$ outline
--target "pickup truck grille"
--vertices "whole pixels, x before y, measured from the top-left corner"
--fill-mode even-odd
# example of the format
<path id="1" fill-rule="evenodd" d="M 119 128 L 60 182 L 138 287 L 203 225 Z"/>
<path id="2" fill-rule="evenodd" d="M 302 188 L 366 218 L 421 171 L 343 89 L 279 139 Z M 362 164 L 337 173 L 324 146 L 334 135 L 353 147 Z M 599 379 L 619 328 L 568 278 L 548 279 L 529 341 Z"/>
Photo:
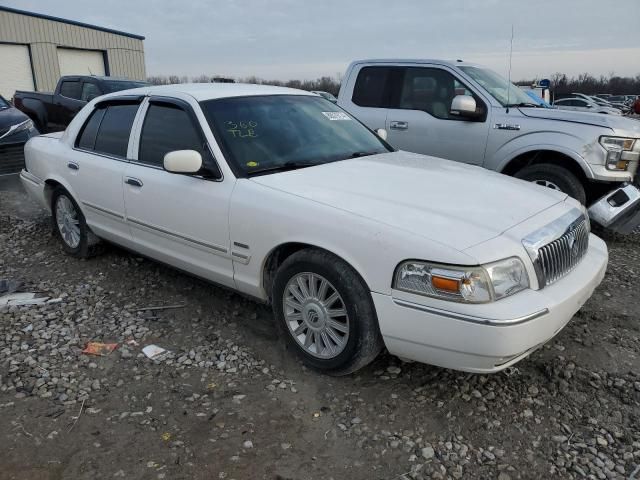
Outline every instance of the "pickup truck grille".
<path id="1" fill-rule="evenodd" d="M 565 276 L 577 266 L 587 253 L 589 243 L 590 225 L 588 220 L 580 210 L 574 209 L 563 217 L 524 239 L 523 243 L 533 262 L 538 279 L 539 289 L 554 283 Z"/>

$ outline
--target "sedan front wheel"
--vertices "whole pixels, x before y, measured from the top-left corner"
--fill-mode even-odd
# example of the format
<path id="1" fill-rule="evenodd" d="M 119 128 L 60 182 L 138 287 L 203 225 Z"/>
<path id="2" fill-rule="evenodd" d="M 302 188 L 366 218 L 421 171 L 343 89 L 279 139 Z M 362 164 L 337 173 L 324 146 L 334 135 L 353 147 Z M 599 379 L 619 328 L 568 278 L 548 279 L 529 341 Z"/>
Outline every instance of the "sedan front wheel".
<path id="1" fill-rule="evenodd" d="M 278 270 L 273 287 L 273 303 L 274 315 L 289 343 L 308 366 L 335 375 L 345 375 L 363 367 L 377 356 L 383 346 L 373 302 L 368 288 L 356 271 L 344 261 L 328 252 L 315 249 L 306 249 L 295 253 L 285 260 Z"/>

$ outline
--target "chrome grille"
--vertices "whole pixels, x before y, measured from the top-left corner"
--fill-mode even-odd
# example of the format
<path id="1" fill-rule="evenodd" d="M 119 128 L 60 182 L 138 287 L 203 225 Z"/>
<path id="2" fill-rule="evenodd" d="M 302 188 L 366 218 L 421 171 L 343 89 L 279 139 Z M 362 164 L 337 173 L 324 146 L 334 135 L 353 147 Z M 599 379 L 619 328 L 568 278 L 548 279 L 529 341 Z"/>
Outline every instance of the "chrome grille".
<path id="1" fill-rule="evenodd" d="M 577 209 L 573 210 L 554 222 L 524 239 L 523 243 L 534 264 L 540 288 L 550 285 L 565 276 L 577 266 L 587 253 L 589 240 L 590 228 L 589 220 L 584 213 Z"/>
<path id="2" fill-rule="evenodd" d="M 589 234 L 589 229 L 584 218 L 575 228 L 567 232 L 558 239 L 540 248 L 538 258 L 544 281 L 544 285 L 549 285 L 560 279 L 576 267 L 586 253 L 588 248 Z"/>

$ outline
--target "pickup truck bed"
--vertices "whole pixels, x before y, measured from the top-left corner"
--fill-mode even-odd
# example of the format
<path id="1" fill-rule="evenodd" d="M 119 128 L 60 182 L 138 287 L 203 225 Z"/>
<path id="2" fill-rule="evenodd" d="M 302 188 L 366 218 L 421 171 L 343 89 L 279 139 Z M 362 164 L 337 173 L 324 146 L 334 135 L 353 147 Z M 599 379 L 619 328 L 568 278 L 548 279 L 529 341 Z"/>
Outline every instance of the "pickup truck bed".
<path id="1" fill-rule="evenodd" d="M 121 90 L 140 87 L 147 84 L 143 82 L 109 77 L 85 76 L 65 76 L 60 78 L 54 93 L 19 91 L 14 93 L 14 103 L 17 108 L 29 116 L 41 132 L 51 132 L 64 130 L 74 117 L 89 101 L 103 94 Z"/>

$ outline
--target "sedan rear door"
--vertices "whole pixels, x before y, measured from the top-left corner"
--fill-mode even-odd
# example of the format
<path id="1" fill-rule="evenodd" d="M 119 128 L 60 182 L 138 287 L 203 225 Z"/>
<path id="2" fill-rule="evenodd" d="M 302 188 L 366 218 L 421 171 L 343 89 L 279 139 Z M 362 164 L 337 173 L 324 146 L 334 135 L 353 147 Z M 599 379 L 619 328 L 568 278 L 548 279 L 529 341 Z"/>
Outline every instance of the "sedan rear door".
<path id="1" fill-rule="evenodd" d="M 67 177 L 76 194 L 87 223 L 97 235 L 109 240 L 126 245 L 130 244 L 131 237 L 128 226 L 125 221 L 125 212 L 123 194 L 123 178 L 125 170 L 132 126 L 140 104 L 140 99 L 122 98 L 98 104 L 88 117 L 75 140 L 71 151 L 66 162 Z"/>

